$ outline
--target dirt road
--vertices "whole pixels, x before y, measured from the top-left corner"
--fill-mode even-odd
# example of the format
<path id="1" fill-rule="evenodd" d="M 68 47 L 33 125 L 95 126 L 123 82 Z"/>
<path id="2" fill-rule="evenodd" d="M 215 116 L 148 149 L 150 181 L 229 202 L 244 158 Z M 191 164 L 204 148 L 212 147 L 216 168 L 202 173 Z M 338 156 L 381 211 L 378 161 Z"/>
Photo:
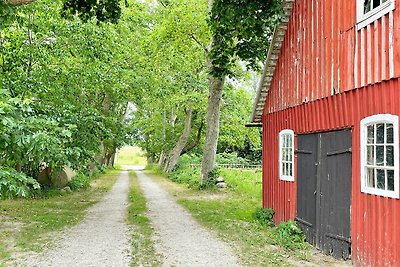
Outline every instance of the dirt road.
<path id="1" fill-rule="evenodd" d="M 215 237 L 209 232 L 195 221 L 190 214 L 179 205 L 176 202 L 170 195 L 149 177 L 141 172 L 137 172 L 140 184 L 147 200 L 149 209 L 148 216 L 154 225 L 156 232 L 155 238 L 157 251 L 163 255 L 163 266 L 184 266 L 186 267 L 205 266 L 209 267 L 214 266 L 228 266 L 233 267 L 239 265 L 235 256 L 232 252 L 229 246 Z"/>
<path id="2" fill-rule="evenodd" d="M 62 267 L 85 266 L 109 266 L 122 267 L 129 266 L 131 254 L 129 240 L 130 235 L 128 227 L 126 223 L 126 215 L 128 203 L 129 179 L 128 172 L 124 170 L 121 174 L 113 188 L 107 193 L 104 199 L 89 209 L 88 214 L 84 220 L 78 225 L 65 232 L 60 238 L 60 241 L 56 248 L 48 251 L 43 254 L 36 257 L 31 257 L 19 265 L 44 267 L 47 266 Z"/>

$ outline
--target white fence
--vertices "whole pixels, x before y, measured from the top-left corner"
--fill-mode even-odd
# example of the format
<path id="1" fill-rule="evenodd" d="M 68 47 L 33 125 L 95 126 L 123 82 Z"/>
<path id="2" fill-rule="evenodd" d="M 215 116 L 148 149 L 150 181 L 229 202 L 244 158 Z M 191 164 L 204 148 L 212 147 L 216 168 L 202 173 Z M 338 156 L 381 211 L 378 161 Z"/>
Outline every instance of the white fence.
<path id="1" fill-rule="evenodd" d="M 217 164 L 216 166 L 220 168 L 230 169 L 234 169 L 247 170 L 245 169 L 252 170 L 260 170 L 262 169 L 262 165 L 258 165 L 240 164 Z M 197 168 L 201 168 L 201 164 L 189 164 L 190 168 L 196 169 Z"/>

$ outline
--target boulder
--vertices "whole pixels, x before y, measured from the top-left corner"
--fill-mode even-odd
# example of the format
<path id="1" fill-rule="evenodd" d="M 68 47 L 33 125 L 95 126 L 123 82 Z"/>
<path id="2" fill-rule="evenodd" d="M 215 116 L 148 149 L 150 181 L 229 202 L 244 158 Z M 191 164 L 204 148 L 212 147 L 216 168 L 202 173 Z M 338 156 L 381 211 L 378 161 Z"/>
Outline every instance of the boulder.
<path id="1" fill-rule="evenodd" d="M 50 186 L 52 184 L 50 176 L 51 172 L 51 168 L 50 167 L 46 167 L 43 169 L 41 169 L 39 174 L 37 180 L 40 184 L 46 186 Z"/>
<path id="2" fill-rule="evenodd" d="M 76 176 L 76 174 L 72 169 L 67 166 L 64 166 L 62 170 L 56 174 L 53 174 L 51 180 L 54 187 L 59 188 L 65 188 L 69 181 L 71 181 L 72 178 Z"/>
<path id="3" fill-rule="evenodd" d="M 72 191 L 70 187 L 68 186 L 67 186 L 60 190 L 61 192 L 62 193 L 71 193 Z"/>
<path id="4" fill-rule="evenodd" d="M 217 183 L 224 182 L 225 181 L 223 177 L 219 176 L 216 180 Z"/>
<path id="5" fill-rule="evenodd" d="M 215 185 L 219 188 L 226 188 L 227 186 L 228 185 L 224 182 L 220 182 Z"/>

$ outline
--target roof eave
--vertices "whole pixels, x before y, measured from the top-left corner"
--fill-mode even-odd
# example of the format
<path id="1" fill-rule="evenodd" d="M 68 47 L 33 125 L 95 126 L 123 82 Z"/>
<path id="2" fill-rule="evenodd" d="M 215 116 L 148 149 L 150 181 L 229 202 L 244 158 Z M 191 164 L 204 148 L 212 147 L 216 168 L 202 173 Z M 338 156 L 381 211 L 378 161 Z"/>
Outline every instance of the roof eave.
<path id="1" fill-rule="evenodd" d="M 269 48 L 267 57 L 266 61 L 264 65 L 264 69 L 257 92 L 250 120 L 252 122 L 262 122 L 262 116 L 266 100 L 268 93 L 272 80 L 276 67 L 277 62 L 279 58 L 280 51 L 283 43 L 291 13 L 295 0 L 284 0 L 284 17 L 279 25 L 275 28 L 272 40 Z"/>

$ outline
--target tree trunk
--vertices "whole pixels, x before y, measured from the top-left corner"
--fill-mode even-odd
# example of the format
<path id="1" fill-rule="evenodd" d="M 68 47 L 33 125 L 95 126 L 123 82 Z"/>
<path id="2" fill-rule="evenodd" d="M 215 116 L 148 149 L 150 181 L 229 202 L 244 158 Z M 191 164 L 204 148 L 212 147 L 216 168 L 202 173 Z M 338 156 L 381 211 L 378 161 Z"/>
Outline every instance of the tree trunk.
<path id="1" fill-rule="evenodd" d="M 110 159 L 109 166 L 112 167 L 113 167 L 115 163 L 116 153 L 115 151 L 111 156 Z"/>
<path id="2" fill-rule="evenodd" d="M 191 123 L 193 110 L 192 103 L 189 103 L 187 108 L 185 112 L 186 114 L 185 118 L 184 129 L 178 141 L 172 151 L 169 153 L 168 158 L 164 167 L 164 171 L 166 172 L 170 172 L 176 165 L 180 156 L 182 151 L 186 145 L 191 133 Z"/>
<path id="3" fill-rule="evenodd" d="M 21 163 L 17 163 L 15 169 L 17 172 L 21 173 L 22 171 L 22 164 Z"/>
<path id="4" fill-rule="evenodd" d="M 159 159 L 158 164 L 160 168 L 164 168 L 165 166 L 166 159 L 166 155 L 163 151 L 160 155 Z"/>
<path id="5" fill-rule="evenodd" d="M 217 78 L 210 75 L 209 80 L 209 92 L 207 113 L 206 120 L 206 137 L 204 146 L 203 151 L 203 155 L 201 177 L 203 181 L 207 181 L 209 172 L 213 170 L 215 166 L 215 160 L 217 148 L 219 132 L 220 107 L 222 95 L 224 85 L 225 77 Z"/>

